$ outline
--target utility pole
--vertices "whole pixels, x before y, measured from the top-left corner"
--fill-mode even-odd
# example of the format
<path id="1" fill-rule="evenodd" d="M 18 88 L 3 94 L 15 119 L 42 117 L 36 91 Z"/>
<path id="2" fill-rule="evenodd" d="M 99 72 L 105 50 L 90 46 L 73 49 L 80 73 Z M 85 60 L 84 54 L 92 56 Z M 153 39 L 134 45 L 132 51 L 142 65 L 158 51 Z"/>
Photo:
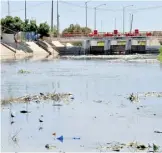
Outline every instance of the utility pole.
<path id="1" fill-rule="evenodd" d="M 133 13 L 131 16 L 131 23 L 130 28 L 130 32 L 131 34 L 133 23 Z"/>
<path id="2" fill-rule="evenodd" d="M 123 35 L 125 32 L 125 7 L 123 7 Z"/>
<path id="3" fill-rule="evenodd" d="M 94 8 L 94 30 L 96 30 L 96 12 L 97 8 L 98 8 L 107 4 L 101 4 L 95 7 Z"/>
<path id="4" fill-rule="evenodd" d="M 86 29 L 87 27 L 87 2 L 85 2 L 85 6 L 86 16 Z"/>
<path id="5" fill-rule="evenodd" d="M 114 27 L 116 31 L 116 19 L 115 17 L 115 22 Z"/>
<path id="6" fill-rule="evenodd" d="M 8 1 L 8 16 L 10 16 L 10 5 L 9 0 Z"/>
<path id="7" fill-rule="evenodd" d="M 94 14 L 94 30 L 96 30 L 96 7 L 93 9 L 95 9 Z"/>
<path id="8" fill-rule="evenodd" d="M 57 37 L 59 37 L 59 9 L 58 11 L 59 7 L 58 0 L 57 1 Z"/>
<path id="9" fill-rule="evenodd" d="M 51 32 L 53 32 L 53 0 L 52 0 L 51 13 Z"/>
<path id="10" fill-rule="evenodd" d="M 134 5 L 127 5 L 129 6 L 124 6 L 123 9 L 123 35 L 125 32 L 125 8 L 133 6 Z"/>
<path id="11" fill-rule="evenodd" d="M 27 18 L 26 15 L 26 0 L 25 1 L 25 22 Z"/>

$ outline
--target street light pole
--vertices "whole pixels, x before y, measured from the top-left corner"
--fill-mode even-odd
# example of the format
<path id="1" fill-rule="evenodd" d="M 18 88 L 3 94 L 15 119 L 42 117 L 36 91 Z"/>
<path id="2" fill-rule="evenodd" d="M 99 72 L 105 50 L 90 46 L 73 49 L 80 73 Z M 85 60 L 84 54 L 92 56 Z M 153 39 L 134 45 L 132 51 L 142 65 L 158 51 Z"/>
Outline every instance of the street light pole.
<path id="1" fill-rule="evenodd" d="M 100 5 L 99 5 L 95 7 L 94 8 L 94 30 L 96 30 L 96 12 L 97 8 L 98 8 L 102 6 L 107 4 L 102 4 Z"/>
<path id="2" fill-rule="evenodd" d="M 115 22 L 114 27 L 116 31 L 116 19 L 115 17 Z"/>
<path id="3" fill-rule="evenodd" d="M 87 16 L 87 3 L 91 1 L 91 0 L 90 1 L 86 1 L 85 4 L 85 10 L 86 22 L 86 29 L 87 27 L 87 19 L 88 21 Z"/>
<path id="4" fill-rule="evenodd" d="M 58 0 L 57 1 L 57 37 L 59 37 L 59 16 L 60 18 L 59 13 L 59 7 Z"/>
<path id="5" fill-rule="evenodd" d="M 52 0 L 51 13 L 51 32 L 53 32 L 53 0 Z"/>
<path id="6" fill-rule="evenodd" d="M 86 13 L 86 29 L 87 27 L 87 2 L 85 2 L 85 7 L 86 11 L 85 9 Z"/>
<path id="7" fill-rule="evenodd" d="M 125 8 L 133 6 L 134 5 L 127 5 L 129 6 L 124 6 L 123 9 L 123 35 L 125 32 Z"/>
<path id="8" fill-rule="evenodd" d="M 10 16 L 10 5 L 9 0 L 8 1 L 8 16 Z"/>
<path id="9" fill-rule="evenodd" d="M 96 30 L 96 7 L 93 9 L 95 9 L 94 14 L 95 12 L 94 17 L 94 30 Z"/>
<path id="10" fill-rule="evenodd" d="M 26 0 L 25 1 L 25 22 L 27 18 L 26 17 Z"/>

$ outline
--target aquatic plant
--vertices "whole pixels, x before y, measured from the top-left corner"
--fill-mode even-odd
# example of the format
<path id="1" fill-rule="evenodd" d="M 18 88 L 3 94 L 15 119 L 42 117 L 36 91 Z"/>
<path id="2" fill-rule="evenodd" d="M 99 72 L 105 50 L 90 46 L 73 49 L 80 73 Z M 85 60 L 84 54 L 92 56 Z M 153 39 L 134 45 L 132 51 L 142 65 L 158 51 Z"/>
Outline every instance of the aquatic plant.
<path id="1" fill-rule="evenodd" d="M 17 72 L 22 74 L 26 73 L 30 73 L 31 72 L 21 69 Z"/>
<path id="2" fill-rule="evenodd" d="M 133 93 L 131 94 L 130 95 L 128 98 L 131 102 L 138 102 L 138 96 L 135 96 Z"/>
<path id="3" fill-rule="evenodd" d="M 158 55 L 158 59 L 161 63 L 162 61 L 162 45 L 159 50 L 160 52 L 160 54 Z"/>
<path id="4" fill-rule="evenodd" d="M 50 100 L 60 102 L 62 100 L 66 101 L 73 95 L 70 93 L 49 93 L 45 94 L 45 92 L 43 95 L 37 94 L 39 95 L 29 95 L 21 97 L 8 99 L 1 100 L 1 104 L 4 105 L 2 104 L 6 104 L 14 102 L 22 102 L 27 103 L 25 102 L 35 101 L 37 104 L 37 101 L 46 100 Z M 26 113 L 24 112 L 23 112 L 21 113 Z"/>

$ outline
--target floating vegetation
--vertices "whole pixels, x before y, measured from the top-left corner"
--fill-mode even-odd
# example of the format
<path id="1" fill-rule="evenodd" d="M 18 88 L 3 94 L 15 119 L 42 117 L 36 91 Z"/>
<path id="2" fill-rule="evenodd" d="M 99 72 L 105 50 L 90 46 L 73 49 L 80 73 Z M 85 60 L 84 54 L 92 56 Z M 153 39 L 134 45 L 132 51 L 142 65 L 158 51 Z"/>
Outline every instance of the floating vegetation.
<path id="1" fill-rule="evenodd" d="M 146 149 L 150 151 L 151 152 L 155 152 L 159 150 L 159 146 L 158 146 L 154 144 L 152 146 L 149 144 L 147 145 L 141 144 L 137 142 L 132 142 L 127 144 L 116 142 L 110 142 L 112 143 L 108 143 L 104 145 L 100 145 L 100 146 L 96 148 L 98 149 L 102 152 L 103 151 L 111 151 L 109 150 L 119 152 L 123 149 L 124 150 L 132 149 L 133 150 L 145 151 Z M 153 148 L 152 149 L 152 150 L 149 149 Z"/>
<path id="2" fill-rule="evenodd" d="M 128 98 L 131 102 L 139 102 L 139 98 L 153 97 L 162 97 L 162 92 L 147 92 L 145 93 L 136 93 L 138 94 L 131 93 Z"/>
<path id="3" fill-rule="evenodd" d="M 8 99 L 1 100 L 1 104 L 4 105 L 2 104 L 6 104 L 14 102 L 22 102 L 26 103 L 24 102 L 29 102 L 33 101 L 34 102 L 38 101 L 41 102 L 41 100 L 50 100 L 59 102 L 59 101 L 63 100 L 67 101 L 71 96 L 73 94 L 69 93 L 49 93 L 45 94 L 45 92 L 42 96 L 42 94 L 34 95 L 29 95 L 21 97 Z"/>
<path id="4" fill-rule="evenodd" d="M 155 152 L 159 150 L 159 146 L 158 146 L 155 144 L 153 144 L 153 151 Z"/>
<path id="5" fill-rule="evenodd" d="M 127 98 L 132 102 L 139 102 L 138 97 L 139 96 L 132 93 L 133 94 L 129 94 L 131 95 Z"/>
<path id="6" fill-rule="evenodd" d="M 162 97 L 162 92 L 147 92 L 146 94 L 145 92 L 145 97 L 149 96 Z"/>
<path id="7" fill-rule="evenodd" d="M 23 74 L 29 73 L 31 72 L 21 69 L 17 72 Z"/>

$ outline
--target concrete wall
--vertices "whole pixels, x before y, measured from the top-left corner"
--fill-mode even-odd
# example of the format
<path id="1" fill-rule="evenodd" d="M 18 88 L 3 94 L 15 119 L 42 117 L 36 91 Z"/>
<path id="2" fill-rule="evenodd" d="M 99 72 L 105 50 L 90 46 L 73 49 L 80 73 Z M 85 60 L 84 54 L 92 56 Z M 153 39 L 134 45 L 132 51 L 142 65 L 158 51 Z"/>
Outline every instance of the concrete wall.
<path id="1" fill-rule="evenodd" d="M 14 34 L 7 34 L 3 33 L 2 36 L 3 40 L 2 38 L 2 42 L 7 43 L 15 43 L 14 36 Z"/>

